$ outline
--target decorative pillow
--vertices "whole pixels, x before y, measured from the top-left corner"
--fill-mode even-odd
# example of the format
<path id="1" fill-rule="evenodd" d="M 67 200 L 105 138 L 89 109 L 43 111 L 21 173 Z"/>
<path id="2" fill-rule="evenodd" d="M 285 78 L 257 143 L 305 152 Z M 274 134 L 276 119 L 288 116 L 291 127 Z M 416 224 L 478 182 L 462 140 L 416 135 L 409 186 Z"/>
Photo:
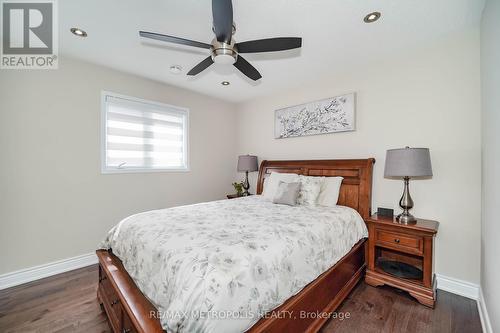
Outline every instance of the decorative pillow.
<path id="1" fill-rule="evenodd" d="M 298 178 L 300 179 L 301 186 L 297 203 L 301 205 L 316 205 L 317 203 L 318 197 L 322 187 L 325 177 L 303 176 L 302 175 Z"/>
<path id="2" fill-rule="evenodd" d="M 272 201 L 273 203 L 294 206 L 297 204 L 297 200 L 301 184 L 300 182 L 287 183 L 280 181 L 276 192 Z"/>
<path id="3" fill-rule="evenodd" d="M 299 175 L 292 173 L 280 173 L 272 172 L 269 177 L 265 178 L 263 193 L 262 192 L 263 197 L 272 201 L 275 195 L 280 181 L 287 183 L 299 182 Z"/>
<path id="4" fill-rule="evenodd" d="M 338 201 L 340 189 L 343 179 L 343 177 L 326 177 L 323 184 L 321 191 L 318 198 L 318 205 L 324 206 L 328 206 L 332 207 L 336 206 Z"/>

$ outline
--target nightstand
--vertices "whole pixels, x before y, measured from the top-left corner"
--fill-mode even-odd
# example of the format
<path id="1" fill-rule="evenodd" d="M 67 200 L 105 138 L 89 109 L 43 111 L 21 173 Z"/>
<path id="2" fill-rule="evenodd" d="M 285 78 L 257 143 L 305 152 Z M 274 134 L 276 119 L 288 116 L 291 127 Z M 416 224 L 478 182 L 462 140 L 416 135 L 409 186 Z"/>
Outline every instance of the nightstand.
<path id="1" fill-rule="evenodd" d="M 393 218 L 381 217 L 374 215 L 366 220 L 369 232 L 367 263 L 365 282 L 372 286 L 389 285 L 408 292 L 412 296 L 417 299 L 420 303 L 433 308 L 436 300 L 434 271 L 433 266 L 433 243 L 440 222 L 429 220 L 418 219 L 416 223 L 410 224 L 401 224 Z"/>

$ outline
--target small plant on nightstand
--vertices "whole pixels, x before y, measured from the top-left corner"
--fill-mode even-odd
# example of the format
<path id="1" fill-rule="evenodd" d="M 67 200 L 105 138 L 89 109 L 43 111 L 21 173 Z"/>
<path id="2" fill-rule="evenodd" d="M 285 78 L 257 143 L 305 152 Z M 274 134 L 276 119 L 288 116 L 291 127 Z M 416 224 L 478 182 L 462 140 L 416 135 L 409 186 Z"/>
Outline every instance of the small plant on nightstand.
<path id="1" fill-rule="evenodd" d="M 243 195 L 244 187 L 243 188 L 244 184 L 243 182 L 234 182 L 232 184 L 236 191 L 237 196 L 241 196 Z"/>

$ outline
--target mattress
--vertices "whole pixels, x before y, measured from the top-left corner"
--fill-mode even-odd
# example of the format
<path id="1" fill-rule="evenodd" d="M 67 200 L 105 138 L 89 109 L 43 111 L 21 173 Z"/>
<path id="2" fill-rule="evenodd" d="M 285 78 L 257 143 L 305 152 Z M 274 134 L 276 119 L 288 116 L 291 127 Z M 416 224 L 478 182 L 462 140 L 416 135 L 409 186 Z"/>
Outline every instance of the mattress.
<path id="1" fill-rule="evenodd" d="M 368 235 L 366 226 L 358 212 L 348 207 L 290 206 L 274 204 L 259 195 L 235 199 L 210 202 L 151 211 L 134 215 L 124 219 L 111 229 L 101 245 L 102 249 L 112 249 L 114 255 L 121 259 L 125 268 L 143 294 L 156 306 L 162 327 L 169 332 L 244 332 L 257 322 L 262 316 L 280 305 L 338 262 L 360 240 Z"/>

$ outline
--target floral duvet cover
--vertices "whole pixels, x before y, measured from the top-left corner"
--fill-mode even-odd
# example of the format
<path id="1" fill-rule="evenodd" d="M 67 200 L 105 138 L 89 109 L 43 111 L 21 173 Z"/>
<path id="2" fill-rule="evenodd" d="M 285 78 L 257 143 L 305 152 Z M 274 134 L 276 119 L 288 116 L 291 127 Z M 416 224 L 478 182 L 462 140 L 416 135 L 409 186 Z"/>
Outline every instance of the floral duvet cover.
<path id="1" fill-rule="evenodd" d="M 260 195 L 235 199 L 210 202 L 145 212 L 124 219 L 110 230 L 100 248 L 111 249 L 116 256 L 121 259 L 126 270 L 146 297 L 157 307 L 158 313 L 151 315 L 158 316 L 164 329 L 170 332 L 244 332 L 259 320 L 262 315 L 282 304 L 331 267 L 340 259 L 361 239 L 368 235 L 366 226 L 358 212 L 348 207 L 290 206 L 273 204 Z"/>

